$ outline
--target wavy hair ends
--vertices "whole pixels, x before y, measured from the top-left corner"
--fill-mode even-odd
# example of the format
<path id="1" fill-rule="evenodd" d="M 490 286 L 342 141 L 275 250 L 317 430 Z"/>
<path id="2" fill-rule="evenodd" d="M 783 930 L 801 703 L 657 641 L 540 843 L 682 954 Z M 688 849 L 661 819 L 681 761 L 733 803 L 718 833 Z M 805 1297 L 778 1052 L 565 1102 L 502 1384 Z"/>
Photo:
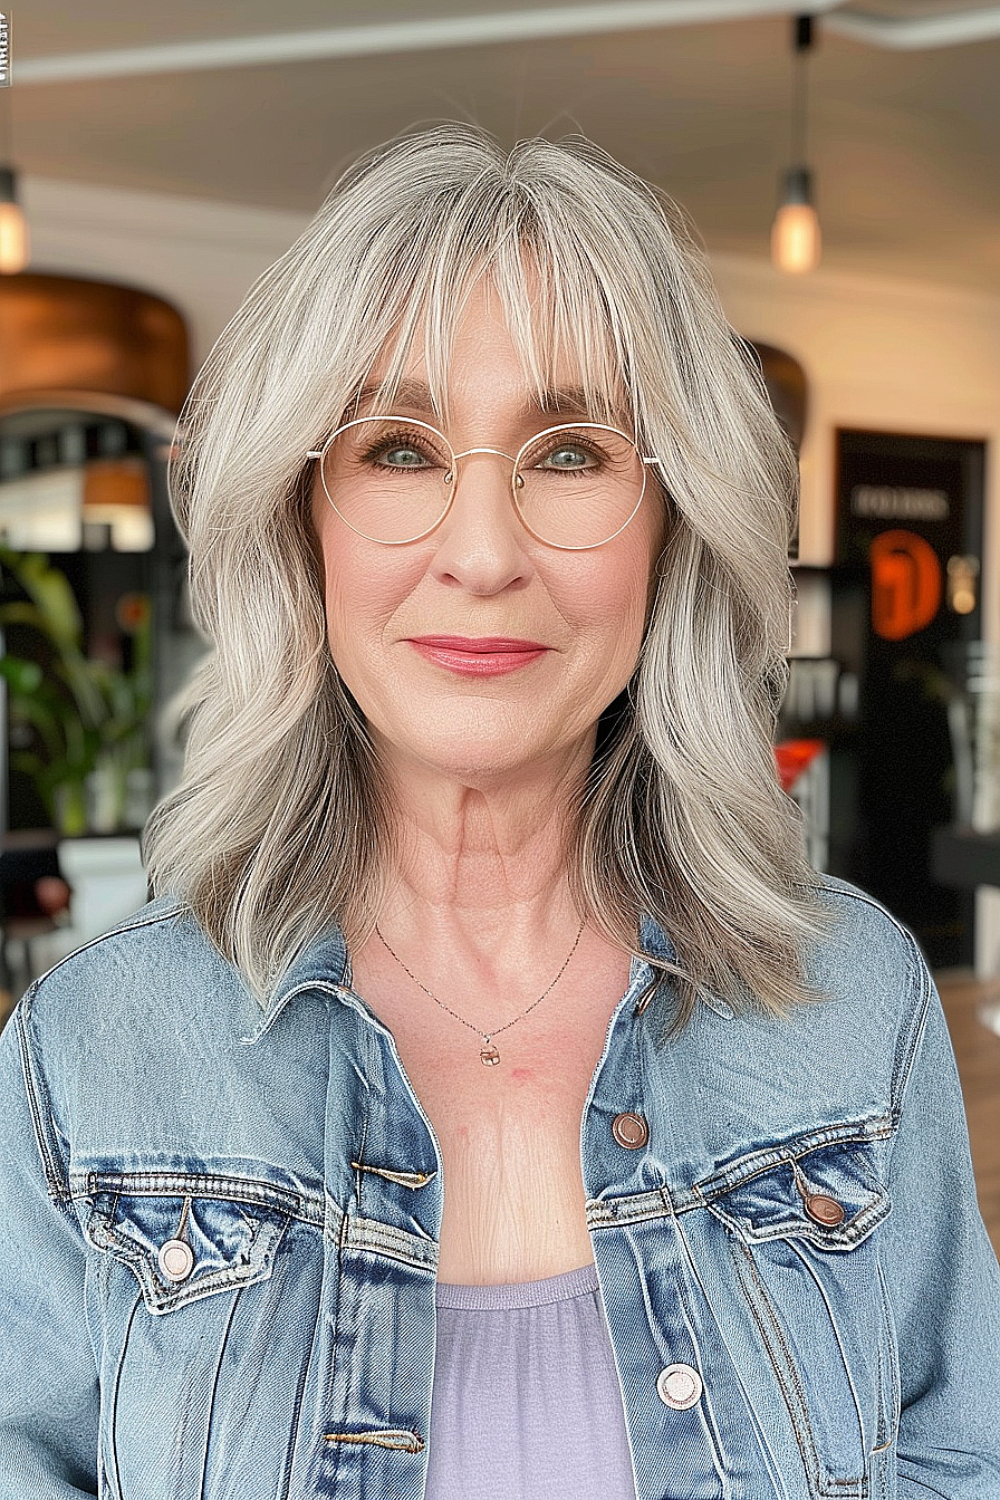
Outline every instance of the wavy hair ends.
<path id="1" fill-rule="evenodd" d="M 797 496 L 797 468 L 755 370 L 725 321 L 701 253 L 677 208 L 587 141 L 523 141 L 509 154 L 483 133 L 455 125 L 407 137 L 365 158 L 340 181 L 298 241 L 257 280 L 201 370 L 181 418 L 183 441 L 170 478 L 175 509 L 190 548 L 192 608 L 213 649 L 186 691 L 187 744 L 184 777 L 149 819 L 144 846 L 153 889 L 183 899 L 217 947 L 238 966 L 262 1004 L 299 952 L 335 921 L 355 943 L 371 934 L 393 855 L 393 813 L 363 715 L 340 680 L 327 649 L 322 582 L 308 510 L 311 472 L 303 456 L 339 423 L 381 359 L 387 401 L 413 350 L 421 352 L 445 421 L 450 343 L 470 292 L 484 275 L 494 282 L 527 374 L 541 394 L 551 386 L 556 360 L 572 359 L 596 419 L 632 423 L 646 452 L 655 454 L 669 526 L 643 651 L 627 693 L 606 711 L 570 845 L 571 877 L 579 908 L 621 947 L 634 950 L 640 915 L 655 917 L 675 944 L 683 1021 L 701 989 L 780 1014 L 807 997 L 802 954 L 822 925 L 797 813 L 777 786 L 771 744 L 784 671 L 789 594 L 787 541 Z"/>

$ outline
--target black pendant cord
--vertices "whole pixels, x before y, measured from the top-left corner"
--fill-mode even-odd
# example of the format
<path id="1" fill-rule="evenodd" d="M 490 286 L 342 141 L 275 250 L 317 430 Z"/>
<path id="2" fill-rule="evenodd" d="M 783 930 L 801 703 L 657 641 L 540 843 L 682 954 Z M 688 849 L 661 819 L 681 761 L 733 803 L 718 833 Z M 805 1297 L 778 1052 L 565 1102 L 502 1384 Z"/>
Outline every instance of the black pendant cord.
<path id="1" fill-rule="evenodd" d="M 795 56 L 793 84 L 793 103 L 791 121 L 791 165 L 803 166 L 807 163 L 808 129 L 808 59 L 814 43 L 814 20 L 811 14 L 801 14 L 793 18 L 793 48 Z"/>

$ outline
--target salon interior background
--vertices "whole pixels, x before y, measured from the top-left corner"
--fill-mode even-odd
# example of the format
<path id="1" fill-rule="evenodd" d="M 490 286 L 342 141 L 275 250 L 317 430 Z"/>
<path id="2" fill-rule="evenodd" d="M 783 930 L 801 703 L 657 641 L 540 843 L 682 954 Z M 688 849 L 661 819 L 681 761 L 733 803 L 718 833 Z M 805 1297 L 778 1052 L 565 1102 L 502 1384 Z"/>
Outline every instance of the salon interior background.
<path id="1" fill-rule="evenodd" d="M 832 559 L 836 429 L 861 428 L 981 439 L 995 455 L 1000 429 L 1000 7 L 969 0 L 869 0 L 815 5 L 817 44 L 810 58 L 808 158 L 815 175 L 825 245 L 819 269 L 801 278 L 782 276 L 768 262 L 768 239 L 780 175 L 789 164 L 792 69 L 788 7 L 762 0 L 641 0 L 539 7 L 526 0 L 438 0 L 432 7 L 390 0 L 286 0 L 280 10 L 260 0 L 225 8 L 187 0 L 164 6 L 151 0 L 32 0 L 13 7 L 12 154 L 33 236 L 32 268 L 145 286 L 176 304 L 189 324 L 194 362 L 201 360 L 252 280 L 294 237 L 343 166 L 365 148 L 417 122 L 469 118 L 507 138 L 580 129 L 685 204 L 707 245 L 730 319 L 747 337 L 781 347 L 800 359 L 809 380 L 809 415 L 803 450 L 802 559 L 821 566 Z M 997 463 L 987 461 L 983 634 L 1000 639 L 1000 481 Z M 982 892 L 978 928 L 984 964 L 995 956 L 1000 918 Z"/>

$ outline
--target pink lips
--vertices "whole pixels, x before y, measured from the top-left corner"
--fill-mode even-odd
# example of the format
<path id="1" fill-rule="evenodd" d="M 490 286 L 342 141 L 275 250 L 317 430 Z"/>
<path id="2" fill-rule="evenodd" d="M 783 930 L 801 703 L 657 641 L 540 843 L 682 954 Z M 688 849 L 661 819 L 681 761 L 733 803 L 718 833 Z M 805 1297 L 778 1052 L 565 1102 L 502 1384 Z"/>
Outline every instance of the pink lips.
<path id="1" fill-rule="evenodd" d="M 548 649 L 543 644 L 527 640 L 491 636 L 479 638 L 437 635 L 410 639 L 410 643 L 425 659 L 460 675 L 480 677 L 501 675 L 512 672 L 541 658 Z"/>

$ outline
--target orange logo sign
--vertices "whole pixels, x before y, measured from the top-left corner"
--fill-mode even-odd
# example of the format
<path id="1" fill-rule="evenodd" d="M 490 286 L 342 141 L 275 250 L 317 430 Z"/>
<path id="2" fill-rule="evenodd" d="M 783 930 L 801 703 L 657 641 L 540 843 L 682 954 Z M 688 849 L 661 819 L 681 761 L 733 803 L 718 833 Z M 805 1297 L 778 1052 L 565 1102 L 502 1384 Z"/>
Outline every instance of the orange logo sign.
<path id="1" fill-rule="evenodd" d="M 886 640 L 903 640 L 933 622 L 941 603 L 943 575 L 940 561 L 932 546 L 922 537 L 910 531 L 900 529 L 883 532 L 875 537 L 869 551 L 872 586 L 872 623 L 875 634 Z"/>

